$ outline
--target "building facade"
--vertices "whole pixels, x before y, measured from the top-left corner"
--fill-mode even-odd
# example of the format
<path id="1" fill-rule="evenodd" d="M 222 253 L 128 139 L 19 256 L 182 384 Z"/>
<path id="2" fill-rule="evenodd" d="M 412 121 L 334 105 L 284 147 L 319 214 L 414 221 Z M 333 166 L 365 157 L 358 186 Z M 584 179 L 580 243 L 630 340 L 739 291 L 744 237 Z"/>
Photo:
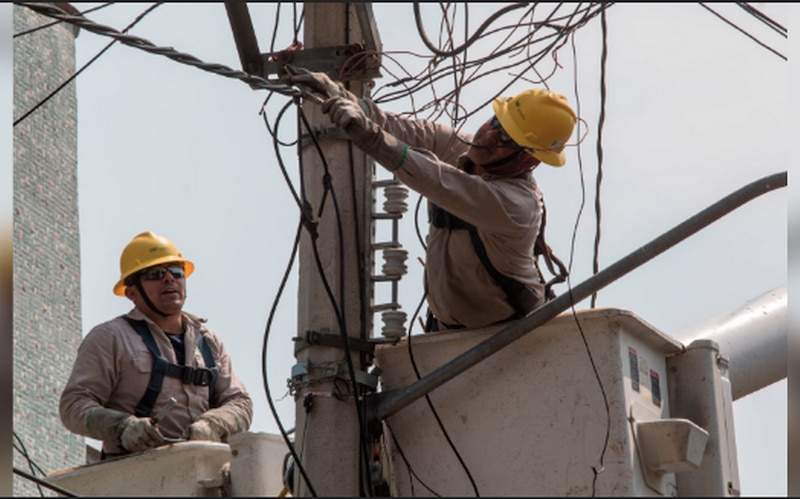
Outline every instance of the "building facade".
<path id="1" fill-rule="evenodd" d="M 44 104 L 14 126 L 13 222 L 14 268 L 13 339 L 14 467 L 38 476 L 83 463 L 85 440 L 69 432 L 62 426 L 58 413 L 58 401 L 82 336 L 80 277 L 80 254 L 77 167 L 77 109 L 76 88 L 73 80 Z M 50 94 L 75 71 L 75 40 L 79 28 L 62 22 L 15 37 L 13 47 L 14 94 L 13 113 L 15 122 Z M 14 4 L 13 32 L 19 34 L 55 20 Z M 13 487 L 14 495 L 41 495 L 37 485 L 15 475 Z M 75 10 L 69 4 L 59 3 L 59 8 Z M 42 492 L 49 496 L 55 494 L 42 487 Z"/>

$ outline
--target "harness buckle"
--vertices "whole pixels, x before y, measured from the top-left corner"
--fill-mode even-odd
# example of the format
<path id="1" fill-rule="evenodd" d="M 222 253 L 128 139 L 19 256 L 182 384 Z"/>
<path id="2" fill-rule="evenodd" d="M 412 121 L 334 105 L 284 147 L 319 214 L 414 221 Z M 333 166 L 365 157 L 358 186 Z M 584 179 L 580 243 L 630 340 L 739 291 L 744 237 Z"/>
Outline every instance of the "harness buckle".
<path id="1" fill-rule="evenodd" d="M 212 370 L 205 368 L 185 366 L 181 375 L 181 379 L 184 384 L 192 384 L 198 386 L 209 386 L 212 382 L 214 376 Z"/>

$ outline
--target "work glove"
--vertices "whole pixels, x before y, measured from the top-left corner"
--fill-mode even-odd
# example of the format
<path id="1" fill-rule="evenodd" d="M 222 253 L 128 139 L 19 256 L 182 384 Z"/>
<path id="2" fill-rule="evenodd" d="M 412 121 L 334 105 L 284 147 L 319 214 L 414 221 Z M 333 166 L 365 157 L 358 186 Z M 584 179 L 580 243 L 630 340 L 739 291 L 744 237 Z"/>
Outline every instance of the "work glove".
<path id="1" fill-rule="evenodd" d="M 222 438 L 219 433 L 209 421 L 204 419 L 199 419 L 189 426 L 189 433 L 188 440 L 203 440 L 208 441 L 221 442 Z"/>
<path id="2" fill-rule="evenodd" d="M 166 443 L 164 437 L 156 426 L 152 423 L 151 419 L 146 417 L 142 418 L 134 416 L 129 416 L 122 422 L 122 432 L 120 438 L 122 447 L 131 452 L 139 452 L 153 447 L 157 447 Z"/>
<path id="3" fill-rule="evenodd" d="M 336 97 L 342 97 L 354 102 L 358 103 L 358 97 L 354 94 L 345 88 L 341 82 L 335 82 L 328 77 L 325 73 L 319 72 L 312 72 L 305 69 L 286 64 L 285 68 L 288 74 L 282 78 L 283 82 L 296 85 L 306 91 L 319 96 L 324 100 Z"/>
<path id="4" fill-rule="evenodd" d="M 87 418 L 86 422 L 87 436 L 102 441 L 107 444 L 107 448 L 118 448 L 120 444 L 120 439 L 123 429 L 123 423 L 130 415 L 130 414 L 102 407 L 99 407 L 92 410 Z"/>
<path id="5" fill-rule="evenodd" d="M 247 430 L 249 426 L 249 421 L 247 420 L 235 410 L 225 407 L 218 407 L 220 408 L 210 409 L 199 416 L 198 420 L 191 424 L 188 430 L 188 440 L 206 440 L 222 442 L 227 442 L 229 436 Z"/>
<path id="6" fill-rule="evenodd" d="M 323 113 L 327 114 L 332 122 L 346 133 L 354 145 L 372 157 L 390 171 L 394 171 L 400 168 L 405 159 L 408 149 L 408 145 L 400 141 L 392 135 L 386 132 L 368 118 L 359 104 L 343 97 L 334 97 L 324 102 L 322 106 Z"/>

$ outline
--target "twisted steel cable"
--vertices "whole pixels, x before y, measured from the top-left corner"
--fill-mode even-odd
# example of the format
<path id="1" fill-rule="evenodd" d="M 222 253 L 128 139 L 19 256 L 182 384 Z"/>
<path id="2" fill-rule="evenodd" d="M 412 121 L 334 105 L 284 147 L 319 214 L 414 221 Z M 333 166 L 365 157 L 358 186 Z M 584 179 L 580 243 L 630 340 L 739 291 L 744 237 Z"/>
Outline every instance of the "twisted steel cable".
<path id="1" fill-rule="evenodd" d="M 40 14 L 70 23 L 96 34 L 113 38 L 123 44 L 149 52 L 167 57 L 180 63 L 196 67 L 205 71 L 231 78 L 238 79 L 248 84 L 253 88 L 270 90 L 288 96 L 298 96 L 302 94 L 300 90 L 289 85 L 273 83 L 261 77 L 239 70 L 235 70 L 222 64 L 205 62 L 190 54 L 180 52 L 171 47 L 165 47 L 157 46 L 147 39 L 123 33 L 111 27 L 99 24 L 84 17 L 71 15 L 50 3 L 15 2 L 15 4 L 26 7 Z"/>

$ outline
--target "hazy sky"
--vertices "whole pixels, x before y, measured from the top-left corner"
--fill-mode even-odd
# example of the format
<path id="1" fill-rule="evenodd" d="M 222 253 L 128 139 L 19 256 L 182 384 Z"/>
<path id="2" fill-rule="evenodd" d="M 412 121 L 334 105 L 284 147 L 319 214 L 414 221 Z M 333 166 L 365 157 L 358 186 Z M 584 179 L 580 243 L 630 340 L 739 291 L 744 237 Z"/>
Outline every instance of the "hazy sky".
<path id="1" fill-rule="evenodd" d="M 78 78 L 78 166 L 82 270 L 82 315 L 84 334 L 94 325 L 127 311 L 131 303 L 110 292 L 119 275 L 119 253 L 135 234 L 149 229 L 169 237 L 198 268 L 188 281 L 187 311 L 209 318 L 209 326 L 223 338 L 256 404 L 253 431 L 278 432 L 262 388 L 260 351 L 267 318 L 290 255 L 297 219 L 294 201 L 277 166 L 272 141 L 259 114 L 266 91 L 118 43 Z M 788 169 L 788 63 L 696 4 L 618 4 L 608 10 L 608 45 L 599 262 L 601 270 L 745 184 Z M 682 341 L 681 332 L 787 283 L 787 189 L 780 189 L 756 199 L 599 292 L 598 306 L 628 309 L 664 333 Z M 578 106 L 589 130 L 580 152 L 568 147 L 565 168 L 538 167 L 535 174 L 548 205 L 547 241 L 566 263 L 585 186 L 585 203 L 575 238 L 572 286 L 592 276 L 597 164 L 601 31 L 598 17 L 576 35 L 577 71 L 569 42 L 557 52 L 560 67 L 548 84 Z M 786 384 L 784 380 L 734 403 L 742 495 L 786 495 Z M 223 4 L 162 4 L 131 31 L 159 46 L 170 46 L 203 60 L 240 68 Z M 268 359 L 270 388 L 286 428 L 294 426 L 294 402 L 285 388 L 294 361 L 291 337 L 296 335 L 296 269 L 283 295 L 270 336 Z M 373 6 L 384 50 L 426 51 L 414 28 L 412 5 L 377 3 Z M 424 254 L 415 236 L 411 210 L 404 220 L 400 239 L 409 251 L 409 273 L 400 284 L 400 300 L 410 317 L 421 295 L 421 269 L 415 260 Z M 731 3 L 713 7 L 783 55 L 791 55 L 787 41 Z M 88 18 L 121 30 L 150 4 L 118 4 L 90 14 Z M 249 4 L 262 52 L 268 49 L 276 9 L 275 4 Z M 83 30 L 76 40 L 78 68 L 112 40 Z M 502 73 L 465 91 L 467 107 L 482 102 L 512 78 Z M 275 47 L 282 48 L 291 42 L 291 5 L 285 4 Z M 777 4 L 752 4 L 788 28 L 789 7 Z M 470 18 L 476 26 L 499 4 L 470 5 Z M 471 131 L 492 114 L 489 106 L 464 125 Z M 429 34 L 438 32 L 437 11 L 432 4 L 427 12 Z M 280 137 L 290 140 L 295 132 L 293 115 L 281 127 Z M 286 99 L 276 94 L 267 110 L 272 120 Z M 289 149 L 283 156 L 296 181 L 296 160 Z M 539 67 L 544 74 L 553 69 L 553 61 L 546 57 Z M 386 106 L 393 111 L 408 111 L 408 101 Z M 522 81 L 507 90 L 509 96 L 530 86 Z M 413 57 L 394 54 L 409 67 L 417 63 Z M 386 73 L 375 82 L 379 87 L 393 78 Z M 77 4 L 81 11 L 98 4 Z M 576 308 L 589 308 L 587 299 Z"/>

